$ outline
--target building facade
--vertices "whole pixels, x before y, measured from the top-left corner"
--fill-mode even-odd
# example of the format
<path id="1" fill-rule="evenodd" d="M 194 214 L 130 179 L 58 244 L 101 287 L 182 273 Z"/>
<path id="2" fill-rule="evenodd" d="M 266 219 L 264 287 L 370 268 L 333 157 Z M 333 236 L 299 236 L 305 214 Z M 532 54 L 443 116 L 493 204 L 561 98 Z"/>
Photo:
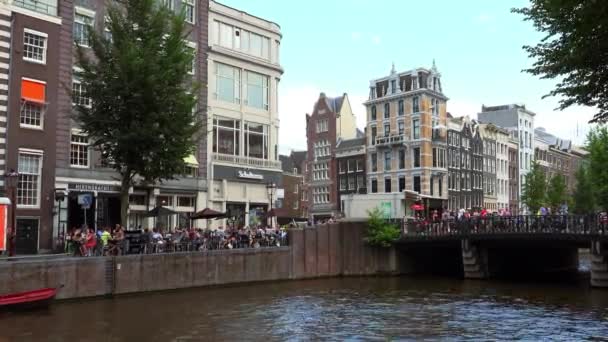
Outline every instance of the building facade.
<path id="1" fill-rule="evenodd" d="M 0 175 L 12 172 L 18 172 L 17 189 L 4 189 L 4 192 L 16 191 L 16 254 L 32 254 L 38 251 L 50 251 L 53 247 L 53 233 L 52 217 L 54 197 L 55 157 L 55 135 L 59 107 L 58 102 L 58 90 L 62 85 L 59 73 L 60 51 L 55 47 L 60 38 L 64 12 L 59 9 L 57 0 L 30 2 L 4 0 L 0 2 Z M 1 180 L 0 185 L 4 188 L 5 182 Z"/>
<path id="2" fill-rule="evenodd" d="M 348 194 L 363 194 L 367 193 L 367 182 L 365 169 L 366 159 L 365 146 L 366 140 L 364 136 L 359 138 L 340 140 L 336 147 L 336 158 L 338 166 L 336 175 L 338 190 L 338 210 L 342 211 L 344 207 L 343 204 L 342 196 Z"/>
<path id="3" fill-rule="evenodd" d="M 509 153 L 508 149 L 509 135 L 508 131 L 499 127 L 496 127 L 496 182 L 497 204 L 497 210 L 502 211 L 509 209 Z"/>
<path id="4" fill-rule="evenodd" d="M 518 141 L 514 134 L 510 134 L 509 139 L 507 144 L 508 152 L 508 166 L 509 184 L 508 182 L 509 190 L 509 212 L 514 215 L 519 213 L 520 204 L 519 203 L 520 186 L 519 185 L 519 164 Z"/>
<path id="5" fill-rule="evenodd" d="M 519 187 L 518 192 L 521 193 L 521 188 L 525 180 L 525 176 L 530 170 L 534 157 L 534 123 L 535 113 L 527 109 L 524 105 L 508 104 L 509 105 L 489 106 L 482 106 L 482 111 L 478 114 L 478 118 L 481 123 L 491 123 L 499 127 L 507 129 L 515 134 L 518 140 L 519 163 L 518 168 Z"/>
<path id="6" fill-rule="evenodd" d="M 282 173 L 278 152 L 279 114 L 278 107 L 278 86 L 283 70 L 278 59 L 282 35 L 278 24 L 210 0 L 208 27 L 209 36 L 208 67 L 208 108 L 207 125 L 208 129 L 207 152 L 210 157 L 207 162 L 209 188 L 208 197 L 208 206 L 236 218 L 236 225 L 254 225 L 263 221 L 267 211 L 276 206 L 271 202 L 277 199 L 276 186 L 281 181 Z M 215 224 L 224 224 L 223 220 L 216 220 Z"/>
<path id="7" fill-rule="evenodd" d="M 336 217 L 339 213 L 339 206 L 338 183 L 335 177 L 338 166 L 336 162 L 336 147 L 339 140 L 356 138 L 357 134 L 356 121 L 347 94 L 333 98 L 328 97 L 322 92 L 314 106 L 312 114 L 306 114 L 306 123 L 307 145 L 308 149 L 305 180 L 308 184 L 308 212 L 311 220 L 327 219 L 331 217 Z"/>
<path id="8" fill-rule="evenodd" d="M 300 221 L 307 220 L 307 213 L 302 203 L 303 198 L 302 193 L 304 185 L 304 177 L 302 165 L 306 157 L 306 151 L 293 151 L 288 155 L 280 155 L 283 173 L 280 188 L 283 192 L 283 196 L 276 196 L 279 198 L 275 212 L 278 224 L 286 224 L 295 221 Z"/>
<path id="9" fill-rule="evenodd" d="M 484 198 L 482 182 L 483 176 L 483 172 L 482 168 L 483 162 L 483 142 L 476 122 L 468 117 L 450 118 L 448 125 L 447 143 L 449 147 L 448 162 L 449 167 L 448 180 L 449 195 L 450 199 L 448 209 L 455 211 L 461 209 L 467 209 L 469 210 L 482 207 Z"/>
<path id="10" fill-rule="evenodd" d="M 370 81 L 370 97 L 365 103 L 367 114 L 366 134 L 367 138 L 367 157 L 368 193 L 387 193 L 411 190 L 419 194 L 429 209 L 442 209 L 447 205 L 448 191 L 447 186 L 446 129 L 446 103 L 448 98 L 442 93 L 441 76 L 434 64 L 431 69 L 419 68 L 398 73 L 393 66 L 390 75 Z"/>
<path id="11" fill-rule="evenodd" d="M 480 124 L 479 126 L 480 136 L 482 137 L 483 151 L 483 183 L 484 197 L 483 208 L 487 209 L 488 211 L 493 212 L 497 210 L 497 179 L 496 166 L 497 162 L 496 153 L 497 146 L 496 139 L 496 126 L 489 124 Z"/>

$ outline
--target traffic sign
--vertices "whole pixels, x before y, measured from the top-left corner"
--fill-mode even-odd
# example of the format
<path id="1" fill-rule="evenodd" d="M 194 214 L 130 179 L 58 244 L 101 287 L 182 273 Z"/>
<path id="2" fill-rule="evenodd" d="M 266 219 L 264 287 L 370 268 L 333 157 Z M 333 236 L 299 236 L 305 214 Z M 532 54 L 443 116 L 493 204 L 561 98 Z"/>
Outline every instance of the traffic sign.
<path id="1" fill-rule="evenodd" d="M 82 195 L 78 195 L 78 204 L 80 204 L 83 209 L 87 209 L 90 208 L 91 204 L 92 204 L 93 198 L 91 194 L 80 194 Z"/>

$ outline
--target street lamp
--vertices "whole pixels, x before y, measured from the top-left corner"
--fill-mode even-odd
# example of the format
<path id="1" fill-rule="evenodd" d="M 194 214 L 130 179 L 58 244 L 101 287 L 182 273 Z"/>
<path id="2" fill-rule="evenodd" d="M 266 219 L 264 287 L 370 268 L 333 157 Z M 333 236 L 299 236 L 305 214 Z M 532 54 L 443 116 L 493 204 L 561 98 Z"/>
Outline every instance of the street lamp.
<path id="1" fill-rule="evenodd" d="M 266 186 L 267 191 L 270 198 L 270 210 L 267 212 L 271 212 L 273 208 L 273 193 L 277 186 L 276 185 L 274 182 L 269 182 Z M 271 223 L 271 228 L 272 226 L 272 217 L 270 217 Z"/>
<path id="2" fill-rule="evenodd" d="M 8 244 L 9 256 L 16 256 L 16 214 L 17 202 L 16 198 L 19 175 L 14 169 L 11 169 L 10 172 L 5 175 L 6 186 L 9 191 L 10 189 L 11 212 L 10 219 L 10 227 L 8 240 Z"/>

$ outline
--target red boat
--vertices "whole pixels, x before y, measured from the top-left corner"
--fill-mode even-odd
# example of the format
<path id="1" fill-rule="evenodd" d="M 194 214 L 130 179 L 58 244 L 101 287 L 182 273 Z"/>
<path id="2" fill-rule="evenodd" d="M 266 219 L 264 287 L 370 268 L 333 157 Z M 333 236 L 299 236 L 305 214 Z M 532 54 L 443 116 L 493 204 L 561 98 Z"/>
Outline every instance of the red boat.
<path id="1" fill-rule="evenodd" d="M 45 306 L 49 304 L 54 298 L 57 294 L 58 288 L 45 288 L 41 289 L 4 295 L 0 295 L 0 309 L 12 308 Z"/>

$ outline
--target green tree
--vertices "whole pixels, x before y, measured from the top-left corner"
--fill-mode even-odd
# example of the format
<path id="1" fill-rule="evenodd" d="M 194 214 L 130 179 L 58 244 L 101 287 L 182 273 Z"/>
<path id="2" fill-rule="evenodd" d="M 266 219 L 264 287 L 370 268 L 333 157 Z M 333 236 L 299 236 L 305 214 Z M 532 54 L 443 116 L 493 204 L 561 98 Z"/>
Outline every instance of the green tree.
<path id="1" fill-rule="evenodd" d="M 382 247 L 389 247 L 400 237 L 400 230 L 398 226 L 393 224 L 387 223 L 384 217 L 383 211 L 378 208 L 368 211 L 368 220 L 365 241 L 371 245 Z"/>
<path id="2" fill-rule="evenodd" d="M 573 195 L 573 212 L 576 214 L 587 214 L 593 212 L 595 207 L 594 193 L 594 185 L 591 180 L 589 176 L 588 167 L 583 164 L 578 168 L 576 175 L 576 186 L 575 191 Z"/>
<path id="3" fill-rule="evenodd" d="M 557 213 L 559 209 L 562 205 L 566 203 L 567 198 L 566 193 L 566 184 L 564 176 L 557 174 L 550 179 L 547 187 L 546 198 L 546 202 L 549 207 L 553 210 L 553 213 Z"/>
<path id="4" fill-rule="evenodd" d="M 201 129 L 201 124 L 195 111 L 197 86 L 189 72 L 192 68 L 194 55 L 186 40 L 188 34 L 183 13 L 177 16 L 154 0 L 123 0 L 108 7 L 108 23 L 109 35 L 103 35 L 88 27 L 91 50 L 78 47 L 77 60 L 80 70 L 77 75 L 91 100 L 91 106 L 78 105 L 74 118 L 90 138 L 92 146 L 101 151 L 103 158 L 120 174 L 121 186 L 121 218 L 124 225 L 127 221 L 129 188 L 137 184 L 153 184 L 167 180 L 184 173 L 185 167 L 184 158 L 194 151 Z"/>
<path id="5" fill-rule="evenodd" d="M 588 135 L 586 148 L 588 152 L 589 178 L 593 181 L 594 199 L 595 197 L 597 207 L 603 210 L 608 210 L 608 127 L 604 126 L 600 126 L 591 130 Z"/>
<path id="6" fill-rule="evenodd" d="M 547 186 L 545 174 L 540 165 L 535 161 L 532 165 L 531 170 L 525 176 L 525 182 L 522 188 L 521 200 L 527 207 L 531 214 L 536 214 L 537 212 L 544 203 Z"/>
<path id="7" fill-rule="evenodd" d="M 531 68 L 524 70 L 545 79 L 559 79 L 554 89 L 545 96 L 560 96 L 559 109 L 564 109 L 574 104 L 597 107 L 597 111 L 591 122 L 606 122 L 608 118 L 608 70 L 606 62 L 608 58 L 608 26 L 605 21 L 608 16 L 608 1 L 602 0 L 530 0 L 530 7 L 514 9 L 512 11 L 523 15 L 525 21 L 531 21 L 536 29 L 545 35 L 536 46 L 524 46 L 530 57 L 536 59 Z"/>

